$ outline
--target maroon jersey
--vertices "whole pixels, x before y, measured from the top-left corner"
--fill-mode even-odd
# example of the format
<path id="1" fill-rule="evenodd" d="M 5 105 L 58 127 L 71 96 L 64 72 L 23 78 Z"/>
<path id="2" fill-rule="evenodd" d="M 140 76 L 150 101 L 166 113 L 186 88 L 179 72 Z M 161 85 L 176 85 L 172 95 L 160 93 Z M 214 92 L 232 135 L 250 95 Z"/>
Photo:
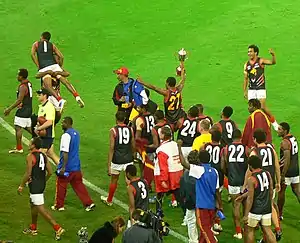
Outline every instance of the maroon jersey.
<path id="1" fill-rule="evenodd" d="M 249 89 L 251 90 L 255 90 L 266 89 L 265 84 L 264 65 L 262 64 L 260 64 L 260 58 L 257 58 L 257 59 L 252 65 L 249 60 L 246 64 L 246 69 L 245 71 L 247 72 L 249 80 Z"/>
<path id="2" fill-rule="evenodd" d="M 179 92 L 176 88 L 173 92 L 173 90 L 168 90 L 168 94 L 164 101 L 165 113 L 166 118 L 169 123 L 173 124 L 177 122 L 178 120 L 184 116 L 184 112 L 182 109 L 182 97 L 181 92 Z"/>

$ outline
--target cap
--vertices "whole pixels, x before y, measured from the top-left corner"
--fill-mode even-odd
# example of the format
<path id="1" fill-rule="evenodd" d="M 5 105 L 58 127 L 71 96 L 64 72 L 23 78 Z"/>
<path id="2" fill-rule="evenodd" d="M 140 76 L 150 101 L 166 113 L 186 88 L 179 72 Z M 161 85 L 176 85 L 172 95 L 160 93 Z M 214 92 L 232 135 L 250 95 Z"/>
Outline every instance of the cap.
<path id="1" fill-rule="evenodd" d="M 36 91 L 37 94 L 43 94 L 49 96 L 50 96 L 50 93 L 47 89 L 43 88 L 41 89 Z"/>
<path id="2" fill-rule="evenodd" d="M 120 67 L 119 69 L 112 71 L 116 74 L 129 75 L 129 70 L 125 67 Z"/>

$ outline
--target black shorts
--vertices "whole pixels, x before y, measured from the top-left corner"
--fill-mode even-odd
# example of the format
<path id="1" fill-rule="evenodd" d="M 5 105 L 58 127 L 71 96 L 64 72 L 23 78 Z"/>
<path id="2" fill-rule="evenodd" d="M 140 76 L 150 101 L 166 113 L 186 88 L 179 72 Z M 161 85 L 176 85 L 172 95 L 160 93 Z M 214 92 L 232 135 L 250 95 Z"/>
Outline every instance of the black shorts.
<path id="1" fill-rule="evenodd" d="M 41 137 L 42 143 L 42 144 L 41 148 L 43 149 L 47 149 L 48 151 L 51 147 L 53 143 L 54 139 L 55 138 Z"/>

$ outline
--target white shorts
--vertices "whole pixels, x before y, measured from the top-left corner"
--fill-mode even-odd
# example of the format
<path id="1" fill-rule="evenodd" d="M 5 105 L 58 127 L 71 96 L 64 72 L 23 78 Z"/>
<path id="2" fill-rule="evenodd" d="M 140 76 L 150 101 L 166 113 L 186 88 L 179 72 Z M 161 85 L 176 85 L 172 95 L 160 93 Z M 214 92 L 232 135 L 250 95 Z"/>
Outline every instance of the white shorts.
<path id="1" fill-rule="evenodd" d="M 58 100 L 53 96 L 49 96 L 48 98 L 48 102 L 49 100 L 51 104 L 52 103 L 56 111 L 60 111 L 62 109 L 60 109 Z"/>
<path id="2" fill-rule="evenodd" d="M 125 171 L 127 166 L 130 165 L 134 164 L 133 163 L 133 162 L 125 164 L 115 164 L 111 162 L 111 174 L 115 175 L 119 175 L 122 171 Z"/>
<path id="3" fill-rule="evenodd" d="M 30 201 L 33 205 L 37 206 L 45 204 L 44 203 L 44 197 L 43 193 L 41 194 L 30 194 Z"/>
<path id="4" fill-rule="evenodd" d="M 228 190 L 229 194 L 235 195 L 238 194 L 242 193 L 242 186 L 232 186 L 228 185 Z"/>
<path id="5" fill-rule="evenodd" d="M 300 183 L 300 176 L 295 176 L 297 177 L 285 177 L 285 185 L 290 186 L 292 184 L 296 184 Z"/>
<path id="6" fill-rule="evenodd" d="M 14 125 L 24 128 L 32 127 L 31 126 L 31 118 L 23 118 L 15 116 L 14 121 Z"/>
<path id="7" fill-rule="evenodd" d="M 266 99 L 266 90 L 264 89 L 260 90 L 248 90 L 248 100 L 255 99 Z"/>
<path id="8" fill-rule="evenodd" d="M 48 66 L 39 70 L 39 72 L 53 71 L 54 72 L 61 72 L 63 71 L 61 67 L 57 64 L 53 64 L 53 65 Z"/>
<path id="9" fill-rule="evenodd" d="M 189 154 L 192 150 L 192 147 L 183 147 L 181 148 L 183 156 L 186 161 L 188 161 L 187 158 Z"/>
<path id="10" fill-rule="evenodd" d="M 272 214 L 271 213 L 262 215 L 255 214 L 249 213 L 248 218 L 248 226 L 255 228 L 260 221 L 261 223 L 261 225 L 264 226 L 271 226 L 271 218 Z"/>

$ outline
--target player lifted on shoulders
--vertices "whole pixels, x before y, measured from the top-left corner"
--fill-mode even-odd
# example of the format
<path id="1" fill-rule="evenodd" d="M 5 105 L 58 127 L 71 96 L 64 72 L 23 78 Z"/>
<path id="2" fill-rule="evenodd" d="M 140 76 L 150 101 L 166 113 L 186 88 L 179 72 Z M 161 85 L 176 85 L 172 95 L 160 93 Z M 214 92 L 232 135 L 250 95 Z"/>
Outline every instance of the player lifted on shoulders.
<path id="1" fill-rule="evenodd" d="M 282 141 L 280 145 L 280 155 L 281 177 L 281 189 L 278 196 L 278 201 L 279 215 L 282 220 L 283 209 L 285 202 L 285 193 L 287 186 L 291 186 L 292 190 L 298 201 L 300 204 L 300 188 L 299 169 L 298 150 L 299 148 L 297 140 L 294 136 L 290 134 L 290 127 L 288 123 L 282 122 L 279 126 L 278 133 L 278 137 L 282 137 Z"/>
<path id="2" fill-rule="evenodd" d="M 75 90 L 71 88 L 71 86 L 69 82 L 66 78 L 64 70 L 62 68 L 64 58 L 62 53 L 59 50 L 54 44 L 50 42 L 51 36 L 50 32 L 43 32 L 41 36 L 40 41 L 36 41 L 33 45 L 31 51 L 31 56 L 33 61 L 39 70 L 39 73 L 44 73 L 48 71 L 52 71 L 55 78 L 60 79 L 60 80 L 74 96 L 78 104 L 82 107 L 84 106 L 84 103 L 78 94 Z M 46 74 L 42 78 L 44 86 L 57 100 L 61 109 L 62 109 L 66 101 L 59 96 L 52 87 L 52 81 L 51 74 Z"/>
<path id="3" fill-rule="evenodd" d="M 258 56 L 259 52 L 259 48 L 255 45 L 250 45 L 248 48 L 248 52 L 249 60 L 245 63 L 244 68 L 244 87 L 243 85 L 244 93 L 244 97 L 249 100 L 254 99 L 259 99 L 264 110 L 270 118 L 270 120 L 275 130 L 278 130 L 278 124 L 275 119 L 266 105 L 266 83 L 264 71 L 265 65 L 276 65 L 276 59 L 274 51 L 271 48 L 269 51 L 272 56 L 272 60 L 265 59 Z M 247 90 L 248 87 L 248 92 Z"/>
<path id="4" fill-rule="evenodd" d="M 184 112 L 182 108 L 182 91 L 184 87 L 186 76 L 184 66 L 184 62 L 181 62 L 181 67 L 183 71 L 181 73 L 181 79 L 180 83 L 176 86 L 176 78 L 174 77 L 168 77 L 166 81 L 166 88 L 160 88 L 155 86 L 151 84 L 146 83 L 140 78 L 138 78 L 138 81 L 146 87 L 155 91 L 159 94 L 164 96 L 164 100 L 165 114 L 167 120 L 170 124 L 174 126 L 177 121 L 184 116 Z"/>

